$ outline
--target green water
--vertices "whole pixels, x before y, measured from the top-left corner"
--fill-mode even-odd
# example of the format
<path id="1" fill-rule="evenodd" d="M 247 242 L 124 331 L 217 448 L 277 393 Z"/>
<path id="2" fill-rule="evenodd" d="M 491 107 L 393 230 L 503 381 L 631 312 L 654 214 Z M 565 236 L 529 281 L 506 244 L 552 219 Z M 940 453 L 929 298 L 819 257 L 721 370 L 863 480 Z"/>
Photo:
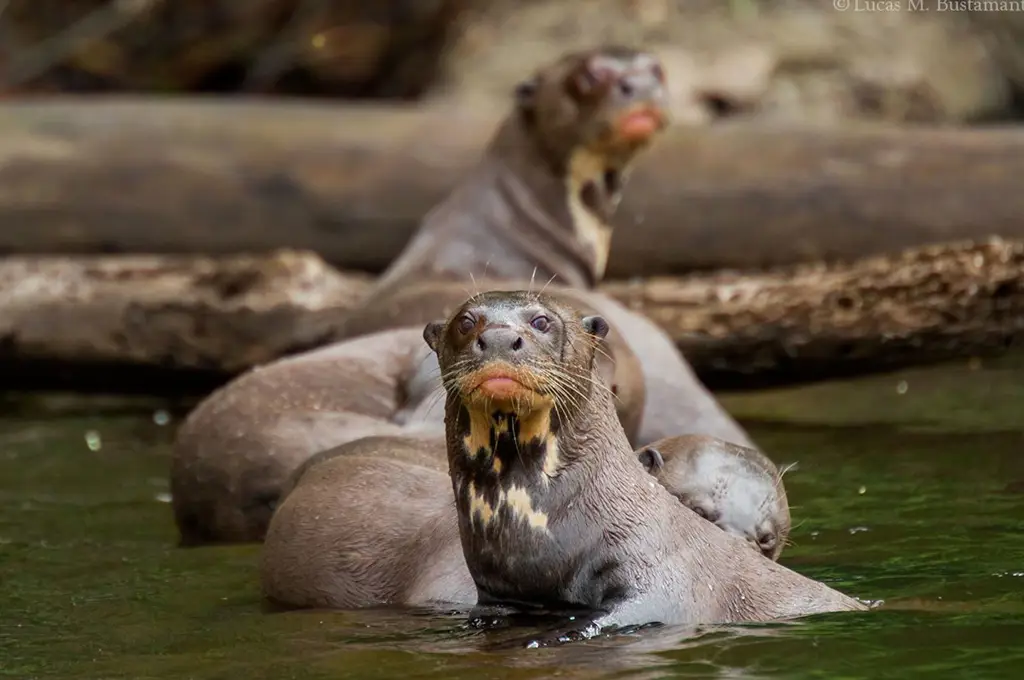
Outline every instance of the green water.
<path id="1" fill-rule="evenodd" d="M 261 609 L 255 567 L 258 547 L 177 549 L 167 496 L 166 472 L 173 425 L 154 422 L 154 403 L 117 407 L 96 400 L 0 400 L 0 677 L 25 678 L 596 678 L 600 677 L 793 678 L 1018 678 L 1024 674 L 1024 509 L 1024 362 L 1005 361 L 977 369 L 963 365 L 757 395 L 730 395 L 725 401 L 778 463 L 800 462 L 786 479 L 796 525 L 782 563 L 861 598 L 886 603 L 867 613 L 823 616 L 790 625 L 752 627 L 687 635 L 687 631 L 665 628 L 550 649 L 494 649 L 495 632 L 467 629 L 457 614 L 393 611 L 268 613 Z"/>

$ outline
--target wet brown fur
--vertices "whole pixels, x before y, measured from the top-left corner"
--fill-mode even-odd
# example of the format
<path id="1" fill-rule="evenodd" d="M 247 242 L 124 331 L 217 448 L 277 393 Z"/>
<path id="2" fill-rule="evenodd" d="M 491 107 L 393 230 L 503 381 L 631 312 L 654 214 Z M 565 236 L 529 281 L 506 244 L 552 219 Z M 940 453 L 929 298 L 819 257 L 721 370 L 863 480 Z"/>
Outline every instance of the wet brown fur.
<path id="1" fill-rule="evenodd" d="M 250 370 L 208 396 L 192 411 L 178 429 L 173 447 L 170 480 L 174 515 L 183 544 L 261 541 L 284 483 L 292 471 L 313 454 L 363 436 L 383 435 L 430 436 L 442 433 L 436 364 L 423 342 L 420 326 L 372 335 L 287 358 Z M 407 389 L 423 366 L 435 367 L 426 388 L 427 396 L 407 394 Z"/>
<path id="2" fill-rule="evenodd" d="M 499 540 L 507 522 L 534 532 L 558 531 L 571 541 L 582 541 L 606 526 L 612 535 L 639 521 L 632 533 L 641 542 L 637 554 L 657 556 L 663 543 L 673 543 L 661 520 L 664 514 L 687 539 L 682 555 L 697 554 L 706 540 L 726 568 L 698 560 L 701 570 L 688 577 L 719 587 L 717 573 L 729 574 L 734 552 L 742 551 L 739 567 L 759 556 L 734 538 L 709 536 L 700 527 L 711 525 L 680 506 L 672 486 L 662 496 L 648 490 L 658 486 L 612 427 L 589 430 L 591 401 L 607 391 L 578 372 L 601 344 L 587 339 L 574 309 L 555 306 L 552 299 L 520 293 L 508 297 L 491 293 L 474 300 L 485 309 L 494 300 L 541 302 L 568 320 L 571 347 L 563 356 L 567 370 L 578 378 L 577 391 L 591 387 L 594 393 L 583 395 L 553 386 L 548 394 L 519 394 L 503 405 L 520 415 L 494 419 L 489 398 L 469 399 L 485 406 L 459 413 L 444 439 L 379 437 L 359 440 L 316 455 L 295 471 L 268 532 L 261 559 L 261 578 L 267 598 L 294 607 L 353 608 L 386 604 L 475 603 L 478 594 L 464 554 L 459 526 L 468 511 L 472 522 Z M 804 589 L 806 613 L 819 608 L 855 606 L 838 594 L 786 570 L 758 576 L 755 568 L 754 580 L 769 592 L 774 585 L 795 591 L 789 611 L 799 610 L 800 590 Z M 488 376 L 512 375 L 541 392 L 556 373 L 505 363 L 483 370 L 465 365 L 447 381 L 450 388 L 471 392 Z M 584 513 L 569 519 L 581 527 L 561 532 L 557 515 L 530 506 L 531 499 L 567 482 L 580 493 L 576 503 Z M 591 567 L 619 561 L 585 556 L 585 550 L 570 550 L 566 563 L 577 581 L 602 580 Z M 607 478 L 601 461 L 608 456 L 615 469 L 603 485 L 612 490 L 607 501 L 573 480 L 583 464 L 585 477 Z M 492 552 L 499 558 L 528 565 L 530 548 L 515 540 Z M 470 498 L 468 485 L 463 485 L 463 505 L 457 513 L 454 492 L 467 469 L 477 484 Z M 598 398 L 603 407 L 594 416 L 598 424 L 616 421 L 609 403 Z M 582 419 L 583 433 L 567 439 L 564 429 L 570 419 Z M 738 620 L 766 617 L 766 613 L 739 608 Z M 625 492 L 615 487 L 619 475 L 631 482 L 634 488 Z M 662 443 L 670 460 L 675 452 L 671 442 Z M 505 480 L 503 490 L 488 484 L 488 480 Z M 765 595 L 750 589 L 755 606 Z M 696 593 L 703 600 L 713 597 L 714 591 Z M 531 466 L 535 475 L 523 477 L 523 467 Z M 615 546 L 601 546 L 598 551 L 613 551 Z M 458 472 L 448 477 L 449 464 Z M 671 484 L 677 475 L 662 477 Z"/>
<path id="3" fill-rule="evenodd" d="M 276 361 L 246 373 L 207 397 L 180 425 L 172 453 L 171 479 L 172 505 L 183 545 L 197 545 L 218 542 L 249 542 L 262 540 L 283 484 L 290 474 L 313 454 L 364 436 L 384 435 L 411 436 L 443 433 L 443 396 L 435 359 L 422 340 L 422 322 L 414 328 L 397 328 Z M 643 385 L 636 385 L 636 358 L 624 343 L 602 354 L 602 379 L 610 381 L 623 375 L 617 402 L 624 425 L 635 435 L 643 408 Z"/>
<path id="4" fill-rule="evenodd" d="M 598 317 L 586 317 L 548 297 L 524 292 L 482 294 L 471 299 L 446 322 L 430 324 L 423 334 L 438 356 L 447 393 L 445 422 L 449 465 L 464 555 L 481 603 L 589 612 L 597 626 L 648 623 L 718 623 L 773 620 L 829 611 L 865 609 L 860 603 L 820 583 L 807 579 L 749 549 L 743 540 L 717 529 L 688 509 L 646 473 L 615 418 L 611 395 L 592 379 L 593 357 L 608 324 Z M 519 374 L 534 373 L 533 381 L 519 381 L 518 392 L 487 405 L 468 388 L 479 374 L 494 370 L 500 362 L 514 363 Z M 524 441 L 516 436 L 521 422 L 539 408 L 551 413 L 549 436 Z M 545 313 L 558 320 L 551 331 L 534 331 L 529 317 Z M 488 426 L 489 450 L 473 451 L 465 444 L 486 439 L 473 429 Z M 557 445 L 558 462 L 553 471 L 547 460 L 551 445 Z M 547 369 L 556 358 L 563 371 Z M 500 472 L 495 471 L 492 458 L 502 459 Z M 476 319 L 472 329 L 464 317 Z"/>
<path id="5" fill-rule="evenodd" d="M 476 592 L 462 556 L 448 477 L 443 462 L 444 442 L 439 438 L 370 437 L 354 441 L 319 456 L 297 472 L 270 523 L 261 555 L 261 582 L 264 596 L 275 603 L 295 607 L 354 608 L 392 604 L 416 605 L 439 601 L 473 602 Z"/>

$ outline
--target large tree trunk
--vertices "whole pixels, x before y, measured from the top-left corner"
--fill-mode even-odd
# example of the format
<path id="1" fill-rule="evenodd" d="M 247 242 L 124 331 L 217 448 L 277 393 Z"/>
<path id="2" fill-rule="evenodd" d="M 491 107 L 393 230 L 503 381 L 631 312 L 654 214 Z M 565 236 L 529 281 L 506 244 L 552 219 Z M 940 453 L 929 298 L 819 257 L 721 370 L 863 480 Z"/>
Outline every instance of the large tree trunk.
<path id="1" fill-rule="evenodd" d="M 315 250 L 341 268 L 379 272 L 395 257 L 424 213 L 467 172 L 498 120 L 498 112 L 448 108 L 439 104 L 409 109 L 244 101 L 161 102 L 127 99 L 88 102 L 62 98 L 43 103 L 4 104 L 0 109 L 0 252 L 98 252 L 225 253 L 289 247 Z M 989 236 L 1024 237 L 1024 131 L 1008 129 L 900 128 L 782 128 L 735 125 L 671 131 L 639 164 L 620 210 L 609 269 L 610 278 L 685 272 L 695 269 L 768 267 L 818 259 L 845 260 L 938 241 Z"/>
<path id="2" fill-rule="evenodd" d="M 285 252 L 265 257 L 236 256 L 224 258 L 150 257 L 9 258 L 0 262 L 0 373 L 12 384 L 49 384 L 62 376 L 79 388 L 98 381 L 101 387 L 129 384 L 144 390 L 165 391 L 184 377 L 205 387 L 253 365 L 331 341 L 341 316 L 362 297 L 370 281 L 364 276 L 338 273 L 312 253 Z M 818 265 L 754 275 L 725 274 L 605 284 L 604 291 L 652 318 L 672 336 L 697 371 L 712 387 L 742 387 L 815 379 L 1000 351 L 1024 335 L 1024 243 L 997 241 L 947 244 L 835 266 Z"/>

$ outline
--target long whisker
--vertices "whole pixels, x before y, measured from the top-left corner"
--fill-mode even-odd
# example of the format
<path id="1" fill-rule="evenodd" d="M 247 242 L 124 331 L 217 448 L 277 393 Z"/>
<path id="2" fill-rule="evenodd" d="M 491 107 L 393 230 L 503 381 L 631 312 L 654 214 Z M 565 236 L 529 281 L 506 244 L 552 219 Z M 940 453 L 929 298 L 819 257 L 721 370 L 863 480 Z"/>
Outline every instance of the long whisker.
<path id="1" fill-rule="evenodd" d="M 538 295 L 543 295 L 546 289 L 551 282 L 556 278 L 557 274 L 552 274 L 552 275 L 539 292 Z"/>
<path id="2" fill-rule="evenodd" d="M 615 394 L 611 387 L 602 380 L 595 377 L 591 374 L 555 364 L 549 364 L 546 368 L 555 371 L 556 375 L 561 375 L 579 380 L 586 381 L 590 386 L 605 390 L 616 400 L 620 400 L 619 396 Z"/>
<path id="3" fill-rule="evenodd" d="M 444 385 L 440 384 L 432 390 L 427 396 L 425 396 L 422 403 L 425 405 L 427 411 L 431 411 L 439 402 L 447 396 L 447 392 Z"/>
<path id="4" fill-rule="evenodd" d="M 789 472 L 797 468 L 799 462 L 794 462 L 783 466 L 774 480 L 774 487 L 777 492 L 783 484 L 783 477 Z"/>
<path id="5" fill-rule="evenodd" d="M 565 379 L 568 377 L 573 377 L 566 374 L 559 374 L 555 373 L 552 377 L 551 383 L 572 394 L 577 398 L 581 400 L 585 400 L 590 397 L 578 386 L 570 380 Z M 573 406 L 580 406 L 582 402 L 573 403 Z"/>
<path id="6" fill-rule="evenodd" d="M 614 363 L 614 356 L 610 352 L 608 346 L 602 341 L 593 341 L 592 346 L 594 353 L 603 356 Z"/>
<path id="7" fill-rule="evenodd" d="M 559 401 L 576 410 L 584 408 L 589 401 L 590 395 L 586 394 L 576 385 L 571 382 L 558 377 L 554 377 L 549 384 L 549 388 L 557 397 Z"/>
<path id="8" fill-rule="evenodd" d="M 567 385 L 558 380 L 552 380 L 549 386 L 550 390 L 555 397 L 555 405 L 561 404 L 576 409 L 580 408 L 581 404 L 578 400 L 578 397 L 567 389 Z"/>

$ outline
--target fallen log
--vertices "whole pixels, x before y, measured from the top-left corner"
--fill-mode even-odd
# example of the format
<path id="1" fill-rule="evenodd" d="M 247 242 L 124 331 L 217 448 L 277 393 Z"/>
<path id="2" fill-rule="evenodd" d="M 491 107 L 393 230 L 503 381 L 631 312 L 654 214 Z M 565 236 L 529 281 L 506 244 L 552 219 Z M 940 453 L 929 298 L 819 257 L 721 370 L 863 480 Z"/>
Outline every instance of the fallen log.
<path id="1" fill-rule="evenodd" d="M 13 257 L 0 260 L 0 387 L 61 387 L 162 392 L 204 390 L 252 366 L 332 341 L 338 317 L 360 300 L 370 281 L 368 277 L 337 272 L 312 253 L 282 251 L 267 255 L 221 257 L 151 256 Z"/>
<path id="2" fill-rule="evenodd" d="M 911 249 L 893 256 L 879 256 L 836 265 L 817 263 L 764 273 L 722 273 L 681 278 L 656 278 L 639 282 L 609 282 L 603 290 L 632 308 L 642 311 L 669 333 L 705 382 L 721 389 L 804 382 L 934 363 L 961 357 L 993 356 L 1024 340 L 1024 242 L 993 239 L 983 242 L 956 242 Z"/>
<path id="3" fill-rule="evenodd" d="M 950 243 L 834 266 L 818 264 L 759 274 L 722 273 L 636 282 L 611 281 L 604 291 L 652 318 L 670 334 L 704 380 L 714 388 L 748 387 L 819 379 L 1000 352 L 1024 336 L 1024 242 L 991 241 Z M 205 379 L 204 388 L 249 367 L 333 340 L 339 319 L 362 297 L 370 281 L 366 276 L 337 272 L 314 253 L 286 251 L 267 256 L 192 257 L 148 256 L 8 258 L 0 261 L 0 373 L 8 387 L 16 379 L 23 384 L 58 374 L 83 383 L 84 370 L 107 386 L 125 377 L 142 390 L 165 390 L 158 378 L 180 382 L 182 375 Z"/>
<path id="4" fill-rule="evenodd" d="M 243 100 L 57 99 L 0 105 L 0 253 L 72 253 L 127 252 L 224 254 L 290 248 L 314 250 L 341 269 L 380 272 L 396 256 L 423 214 L 466 173 L 499 119 L 500 111 L 442 104 L 408 108 Z M 1024 238 L 1024 194 L 1018 187 L 1024 172 L 1024 129 L 892 128 L 888 127 L 794 128 L 736 123 L 699 129 L 676 127 L 641 161 L 618 214 L 609 272 L 612 279 L 724 268 L 757 269 L 810 261 L 845 261 L 935 242 L 996 236 Z"/>

